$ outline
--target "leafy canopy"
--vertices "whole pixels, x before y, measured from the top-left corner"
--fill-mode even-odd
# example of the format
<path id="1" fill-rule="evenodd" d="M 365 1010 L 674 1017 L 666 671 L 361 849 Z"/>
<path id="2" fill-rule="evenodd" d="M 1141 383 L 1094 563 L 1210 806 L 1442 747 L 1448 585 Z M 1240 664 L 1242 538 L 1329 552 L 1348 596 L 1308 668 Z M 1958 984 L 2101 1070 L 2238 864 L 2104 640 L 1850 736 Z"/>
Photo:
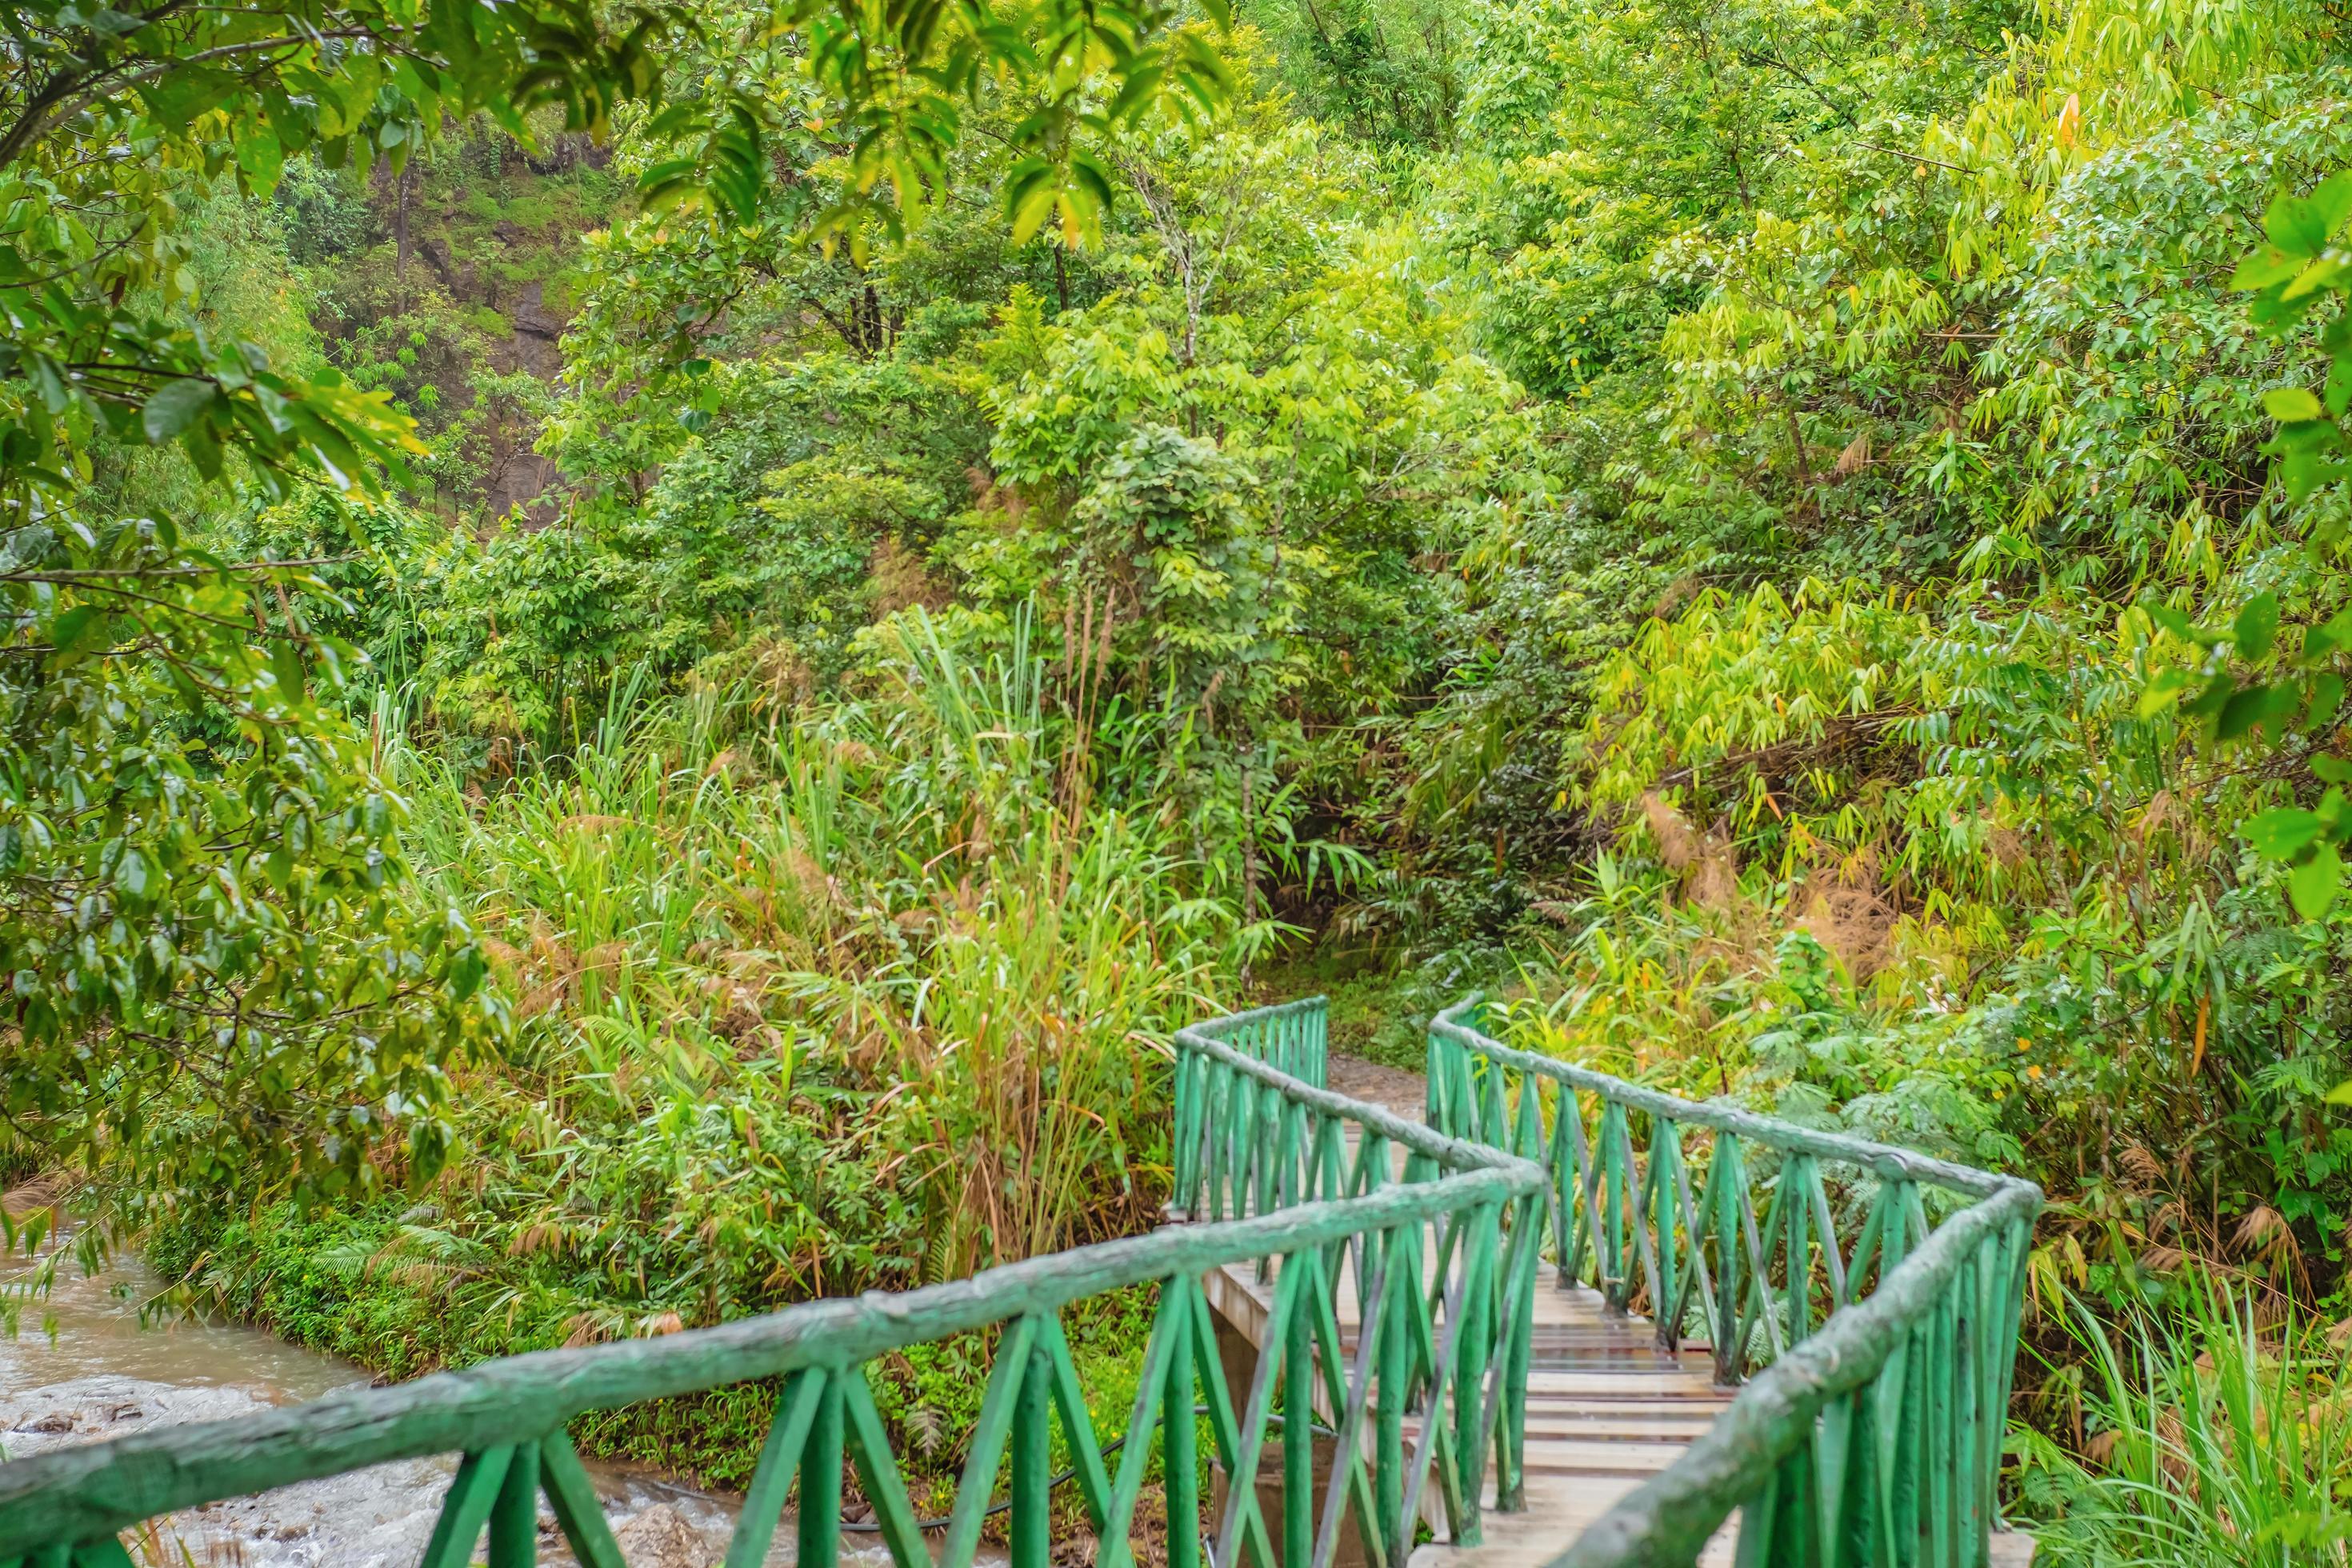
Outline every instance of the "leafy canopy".
<path id="1" fill-rule="evenodd" d="M 478 112 L 529 146 L 553 126 L 603 137 L 625 109 L 677 153 L 645 171 L 646 204 L 739 223 L 764 199 L 783 130 L 829 138 L 810 233 L 856 235 L 877 217 L 894 229 L 938 198 L 967 102 L 1017 105 L 1003 193 L 1017 228 L 1058 214 L 1069 241 L 1094 227 L 1111 191 L 1086 140 L 1180 88 L 1195 104 L 1214 101 L 1224 72 L 1213 47 L 1157 0 L 717 9 L 554 0 L 269 0 L 227 5 L 29 0 L 0 25 L 0 588 L 12 626 L 0 650 L 0 942 L 14 1041 L 0 1059 L 0 1160 L 33 1147 L 157 1194 L 293 1180 L 319 1191 L 431 1173 L 446 1150 L 445 1062 L 499 1016 L 478 991 L 485 963 L 463 919 L 416 886 L 396 837 L 405 807 L 339 704 L 359 655 L 316 625 L 348 614 L 310 561 L 242 563 L 194 548 L 171 517 L 107 515 L 108 472 L 174 448 L 203 479 L 275 499 L 306 487 L 371 492 L 422 447 L 410 416 L 324 365 L 302 370 L 208 322 L 196 305 L 189 213 L 221 186 L 268 196 L 293 158 L 399 172 L 416 150 Z M 762 61 L 807 85 L 782 93 L 722 70 L 666 81 L 668 58 Z"/>

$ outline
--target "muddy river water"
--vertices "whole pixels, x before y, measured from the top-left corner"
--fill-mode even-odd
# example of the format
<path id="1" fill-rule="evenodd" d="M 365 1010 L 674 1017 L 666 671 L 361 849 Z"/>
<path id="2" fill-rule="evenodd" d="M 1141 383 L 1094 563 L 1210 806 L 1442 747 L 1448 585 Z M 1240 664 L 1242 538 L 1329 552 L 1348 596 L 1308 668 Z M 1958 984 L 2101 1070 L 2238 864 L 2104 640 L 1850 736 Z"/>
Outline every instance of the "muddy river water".
<path id="1" fill-rule="evenodd" d="M 306 1400 L 369 1381 L 362 1370 L 250 1328 L 170 1320 L 142 1324 L 140 1308 L 162 1282 L 134 1259 L 91 1278 L 65 1258 L 47 1299 L 25 1306 L 16 1336 L 0 1335 L 0 1448 L 9 1459 L 178 1423 L 217 1419 Z M 397 1462 L 171 1516 L 136 1544 L 147 1563 L 245 1568 L 404 1568 L 418 1562 L 455 1464 L 450 1457 Z M 632 1568 L 704 1568 L 721 1560 L 736 1512 L 734 1500 L 689 1489 L 655 1472 L 598 1466 L 595 1479 Z M 35 1266 L 19 1256 L 0 1261 L 0 1288 L 23 1282 Z M 542 1511 L 542 1559 L 568 1563 L 551 1517 Z M 792 1524 L 785 1521 L 769 1562 L 789 1563 Z"/>

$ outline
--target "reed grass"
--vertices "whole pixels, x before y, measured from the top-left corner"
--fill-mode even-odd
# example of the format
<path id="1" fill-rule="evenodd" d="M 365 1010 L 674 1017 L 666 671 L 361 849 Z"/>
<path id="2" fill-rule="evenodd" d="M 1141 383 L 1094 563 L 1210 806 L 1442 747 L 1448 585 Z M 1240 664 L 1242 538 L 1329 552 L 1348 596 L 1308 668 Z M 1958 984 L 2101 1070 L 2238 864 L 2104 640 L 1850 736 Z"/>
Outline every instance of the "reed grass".
<path id="1" fill-rule="evenodd" d="M 2015 1436 L 2029 1492 L 2054 1500 L 2058 1516 L 2039 1528 L 2040 1563 L 2101 1568 L 2291 1568 L 2346 1563 L 2352 1532 L 2347 1489 L 2352 1486 L 2352 1384 L 2345 1349 L 2307 1318 L 2263 1322 L 2252 1301 L 2210 1284 L 2190 1287 L 2175 1311 L 2137 1310 L 2114 1325 L 2075 1302 L 2074 1334 L 2090 1373 L 2084 1381 L 2080 1458 L 2023 1428 Z"/>

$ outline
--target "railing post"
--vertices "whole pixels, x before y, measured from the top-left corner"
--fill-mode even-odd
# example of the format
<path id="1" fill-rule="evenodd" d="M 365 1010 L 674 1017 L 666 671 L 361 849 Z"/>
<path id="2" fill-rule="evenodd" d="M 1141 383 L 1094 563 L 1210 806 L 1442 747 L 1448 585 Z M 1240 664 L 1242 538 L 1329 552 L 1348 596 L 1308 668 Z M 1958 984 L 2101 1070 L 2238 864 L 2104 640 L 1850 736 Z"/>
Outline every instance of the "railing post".
<path id="1" fill-rule="evenodd" d="M 1498 1244 L 1499 1209 L 1489 1205 L 1477 1210 L 1464 1228 L 1463 1286 L 1460 1298 L 1463 1320 L 1455 1331 L 1458 1345 L 1453 1391 L 1454 1402 L 1453 1458 L 1460 1488 L 1462 1514 L 1455 1531 L 1455 1544 L 1476 1545 L 1484 1537 L 1479 1520 L 1488 1433 L 1481 1429 L 1486 1415 L 1484 1392 L 1492 1352 L 1492 1272 Z M 1442 1416 L 1442 1397 L 1433 1402 L 1432 1421 Z"/>
<path id="2" fill-rule="evenodd" d="M 1314 1408 L 1312 1326 L 1313 1295 L 1319 1286 L 1311 1277 L 1319 1261 L 1316 1254 L 1299 1250 L 1284 1258 L 1282 1269 L 1306 1271 L 1286 1329 L 1286 1342 L 1282 1353 L 1283 1392 L 1283 1492 L 1282 1548 L 1283 1568 L 1307 1568 L 1312 1560 L 1314 1539 Z M 1254 1485 L 1255 1477 L 1234 1477 L 1235 1486 Z"/>
<path id="3" fill-rule="evenodd" d="M 488 1531 L 488 1568 L 534 1568 L 538 1538 L 538 1507 L 541 1486 L 541 1451 L 537 1443 L 520 1445 L 513 1451 L 491 1510 Z"/>
<path id="4" fill-rule="evenodd" d="M 1171 1207 L 1188 1215 L 1196 1211 L 1200 1173 L 1199 1091 L 1197 1079 L 1203 1061 L 1195 1054 L 1179 1048 L 1172 1066 L 1172 1137 L 1171 1186 Z"/>
<path id="5" fill-rule="evenodd" d="M 1383 1266 L 1376 1272 L 1389 1299 L 1382 1307 L 1378 1331 L 1375 1404 L 1375 1494 L 1379 1530 L 1384 1536 L 1387 1568 L 1402 1568 L 1412 1549 L 1412 1528 L 1402 1517 L 1404 1485 L 1403 1418 L 1409 1394 L 1408 1314 L 1417 1303 L 1412 1270 L 1403 1254 L 1408 1244 L 1418 1251 L 1421 1230 L 1417 1226 L 1388 1230 L 1378 1238 Z"/>
<path id="6" fill-rule="evenodd" d="M 1654 1117 L 1645 1196 L 1646 1222 L 1654 1234 L 1654 1250 L 1655 1277 L 1652 1307 L 1659 1346 L 1671 1352 L 1680 1342 L 1683 1294 L 1680 1251 L 1675 1236 L 1681 1163 L 1680 1131 L 1675 1123 L 1663 1116 Z"/>
<path id="7" fill-rule="evenodd" d="M 802 1454 L 800 1468 L 797 1568 L 831 1568 L 838 1557 L 844 1455 L 843 1393 L 839 1375 L 826 1377 Z"/>
<path id="8" fill-rule="evenodd" d="M 1738 1136 L 1727 1131 L 1717 1133 L 1707 1188 L 1714 1205 L 1708 1225 L 1717 1247 L 1717 1300 L 1713 1331 L 1718 1383 L 1727 1386 L 1741 1381 L 1747 1366 L 1745 1310 L 1746 1291 L 1742 1194 L 1745 1182 L 1745 1163 Z"/>
<path id="9" fill-rule="evenodd" d="M 1503 1370 L 1502 1453 L 1497 1479 L 1497 1509 L 1515 1512 L 1524 1508 L 1527 1390 L 1531 1368 L 1535 1291 L 1545 1213 L 1544 1200 L 1540 1195 L 1521 1201 L 1517 1237 L 1521 1261 L 1510 1284 L 1508 1356 Z M 1532 1079 L 1524 1085 L 1525 1093 L 1536 1092 Z"/>
<path id="10" fill-rule="evenodd" d="M 1626 1127 L 1624 1108 L 1615 1101 L 1604 1100 L 1593 1155 L 1601 1169 L 1600 1195 L 1602 1213 L 1594 1216 L 1594 1237 L 1601 1287 L 1605 1298 L 1605 1310 L 1613 1317 L 1627 1316 L 1633 1293 L 1632 1252 L 1626 1236 L 1626 1211 L 1633 1173 L 1626 1168 L 1630 1140 Z"/>
<path id="11" fill-rule="evenodd" d="M 1010 1568 L 1049 1568 L 1051 1559 L 1050 1388 L 1054 1373 L 1050 1354 L 1043 1342 L 1044 1334 L 1033 1335 L 1013 1415 L 1011 1464 Z"/>
<path id="12" fill-rule="evenodd" d="M 1174 1331 L 1161 1413 L 1163 1475 L 1167 1510 L 1166 1542 L 1167 1568 L 1198 1568 L 1200 1513 L 1198 1495 L 1197 1418 L 1195 1413 L 1196 1385 L 1192 1324 L 1187 1321 Z M 1163 1282 L 1162 1292 L 1177 1292 L 1186 1297 L 1185 1316 L 1200 1310 L 1181 1279 Z"/>

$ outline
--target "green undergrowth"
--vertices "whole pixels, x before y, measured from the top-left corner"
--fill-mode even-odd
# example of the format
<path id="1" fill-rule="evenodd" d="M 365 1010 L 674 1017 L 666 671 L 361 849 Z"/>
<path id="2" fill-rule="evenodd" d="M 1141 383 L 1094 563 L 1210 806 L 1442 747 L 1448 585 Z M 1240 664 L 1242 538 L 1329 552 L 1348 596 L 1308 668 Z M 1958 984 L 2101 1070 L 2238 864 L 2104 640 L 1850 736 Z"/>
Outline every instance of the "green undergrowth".
<path id="1" fill-rule="evenodd" d="M 1150 1227 L 1167 1192 L 1171 1036 L 1218 1005 L 1211 984 L 1239 930 L 1229 905 L 1202 894 L 1169 822 L 1093 804 L 1083 742 L 1047 721 L 1022 635 L 986 658 L 961 655 L 919 615 L 873 657 L 879 700 L 777 712 L 738 689 L 640 706 L 619 695 L 588 744 L 492 788 L 382 726 L 382 763 L 406 792 L 415 853 L 483 938 L 502 1016 L 486 1047 L 452 1065 L 444 1117 L 456 1155 L 394 1198 L 308 1209 L 271 1196 L 179 1209 L 147 1245 L 185 1304 L 257 1323 L 397 1380 L 520 1352 L 645 1339 L 867 1289 L 906 1289 Z M 755 1460 L 775 1390 L 753 1384 L 582 1419 L 577 1434 L 590 1451 L 740 1487 Z M 982 1399 L 992 1335 L 910 1348 L 868 1369 L 922 1506 L 955 1469 Z M 1148 1292 L 1123 1292 L 1072 1309 L 1064 1320 L 1103 1430 L 1125 1426 L 1150 1318 Z"/>
<path id="2" fill-rule="evenodd" d="M 1428 962 L 1403 965 L 1391 952 L 1351 951 L 1334 943 L 1308 947 L 1255 977 L 1249 1005 L 1270 1005 L 1319 994 L 1327 1000 L 1329 1052 L 1419 1074 L 1425 1067 L 1425 1028 L 1430 1018 L 1473 993 L 1498 993 L 1518 987 L 1520 978 L 1507 963 L 1493 955 L 1443 952 Z"/>

